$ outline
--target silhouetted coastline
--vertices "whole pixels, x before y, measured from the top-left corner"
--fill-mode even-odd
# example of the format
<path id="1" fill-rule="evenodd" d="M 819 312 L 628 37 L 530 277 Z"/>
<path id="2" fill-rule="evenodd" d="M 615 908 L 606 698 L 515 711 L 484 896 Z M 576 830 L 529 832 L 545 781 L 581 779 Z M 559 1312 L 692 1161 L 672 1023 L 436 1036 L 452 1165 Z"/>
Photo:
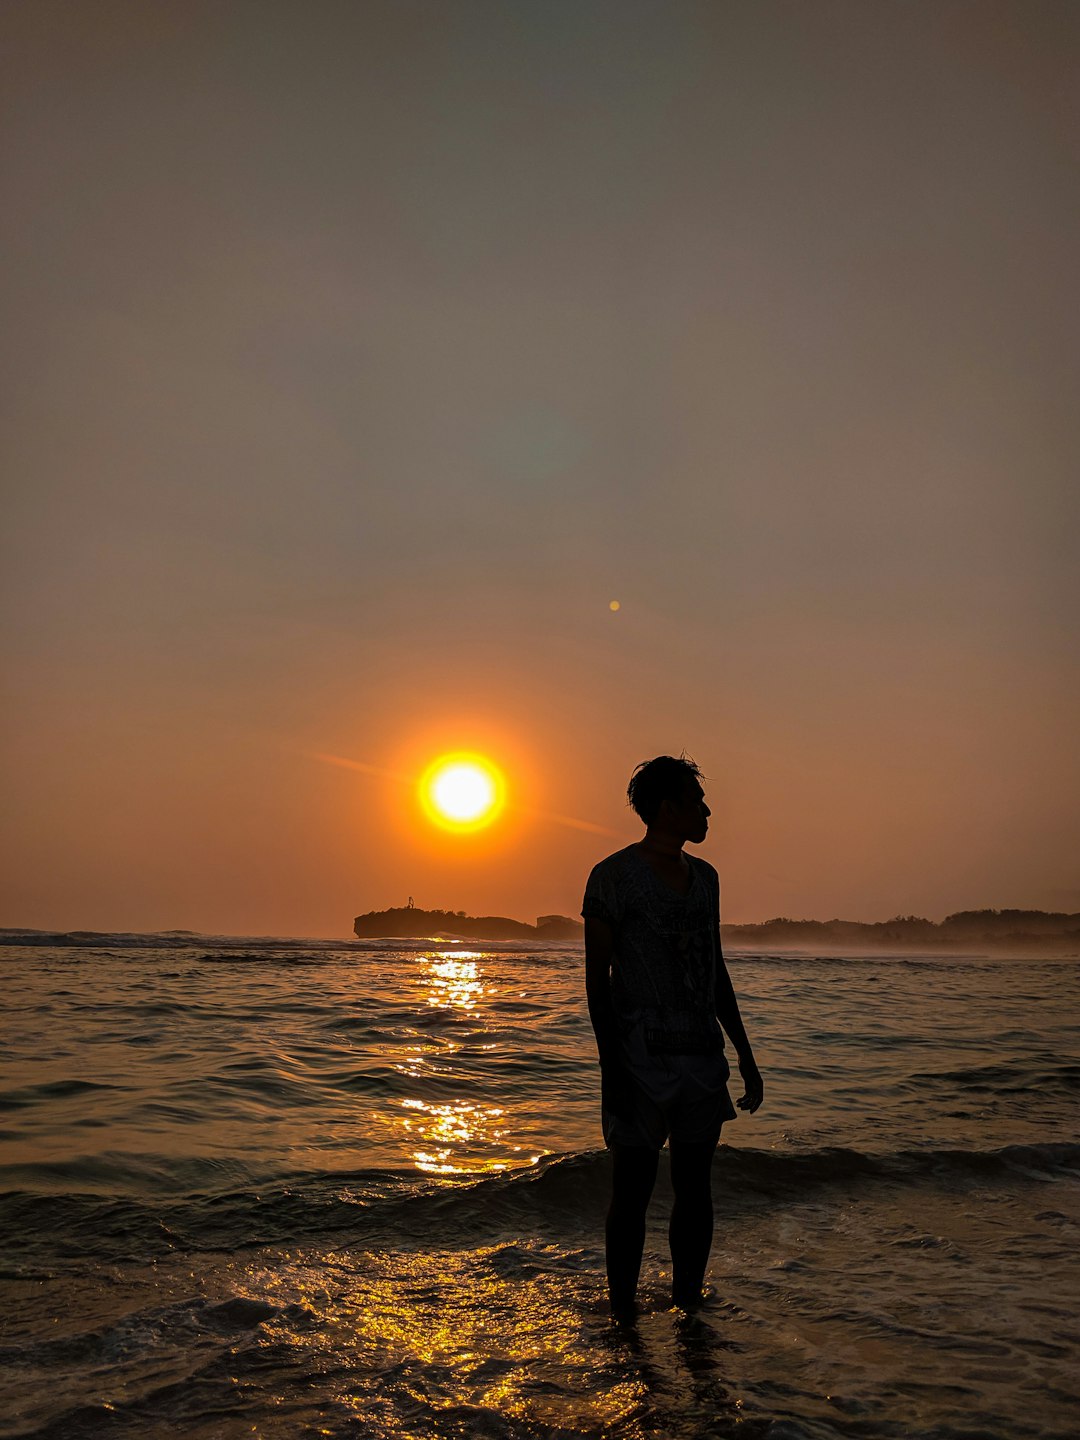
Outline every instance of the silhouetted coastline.
<path id="1" fill-rule="evenodd" d="M 722 925 L 722 941 L 733 948 L 753 950 L 859 950 L 952 951 L 965 953 L 985 949 L 1031 952 L 1041 955 L 1080 956 L 1080 914 L 1017 909 L 957 911 L 938 923 L 918 916 L 899 916 L 880 922 L 796 920 L 782 916 L 762 923 Z M 582 923 L 566 916 L 541 916 L 535 925 L 499 916 L 472 917 L 461 911 L 397 907 L 356 916 L 353 929 L 358 938 L 454 938 L 485 940 L 534 939 L 560 941 L 582 939 Z"/>
<path id="2" fill-rule="evenodd" d="M 987 951 L 1052 958 L 1080 958 L 1080 914 L 1017 909 L 960 911 L 938 922 L 910 915 L 874 923 L 804 920 L 779 917 L 763 923 L 721 925 L 724 945 L 734 950 L 753 952 L 805 952 L 837 954 L 879 951 L 970 954 Z M 353 929 L 358 939 L 429 939 L 582 942 L 582 922 L 562 915 L 540 916 L 536 925 L 501 916 L 470 917 L 463 912 L 398 907 L 357 916 Z M 267 953 L 303 942 L 297 939 L 215 935 L 188 930 L 148 932 L 55 931 L 0 926 L 0 947 L 40 946 L 95 949 L 185 949 L 200 945 L 211 949 L 256 943 Z M 338 942 L 323 939 L 305 942 L 325 949 Z"/>
<path id="3" fill-rule="evenodd" d="M 760 924 L 722 925 L 723 942 L 739 949 L 854 951 L 863 949 L 970 953 L 975 950 L 994 950 L 1052 956 L 1080 956 L 1080 914 L 1017 909 L 957 911 L 938 923 L 918 916 L 897 916 L 882 922 L 865 923 L 833 919 L 828 921 L 802 920 L 779 917 Z"/>
<path id="4" fill-rule="evenodd" d="M 486 940 L 528 939 L 546 941 L 583 940 L 583 926 L 581 921 L 562 915 L 539 916 L 535 925 L 500 916 L 472 917 L 463 911 L 429 910 L 409 906 L 369 912 L 355 918 L 353 929 L 357 938 L 432 938 L 447 937 Z"/>

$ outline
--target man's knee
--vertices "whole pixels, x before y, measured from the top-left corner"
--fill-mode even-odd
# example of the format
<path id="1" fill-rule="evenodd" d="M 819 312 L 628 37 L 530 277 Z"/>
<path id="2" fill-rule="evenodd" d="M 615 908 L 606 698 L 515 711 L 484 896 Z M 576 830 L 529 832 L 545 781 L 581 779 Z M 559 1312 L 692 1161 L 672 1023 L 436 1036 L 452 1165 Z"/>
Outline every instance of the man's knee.
<path id="1" fill-rule="evenodd" d="M 615 1203 L 621 1205 L 647 1205 L 655 1182 L 658 1165 L 658 1152 L 643 1147 L 613 1146 L 613 1175 L 612 1198 Z"/>
<path id="2" fill-rule="evenodd" d="M 673 1143 L 671 1147 L 671 1182 L 676 1199 L 692 1203 L 711 1203 L 711 1191 L 712 1160 L 716 1149 L 716 1142 L 681 1144 Z"/>

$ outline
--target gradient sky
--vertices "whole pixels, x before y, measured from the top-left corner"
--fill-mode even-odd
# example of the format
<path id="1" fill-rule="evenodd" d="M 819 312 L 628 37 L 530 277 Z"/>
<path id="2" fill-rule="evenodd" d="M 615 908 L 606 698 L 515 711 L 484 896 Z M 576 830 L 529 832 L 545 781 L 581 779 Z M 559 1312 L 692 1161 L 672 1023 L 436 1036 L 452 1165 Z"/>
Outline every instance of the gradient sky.
<path id="1" fill-rule="evenodd" d="M 624 791 L 637 761 L 685 748 L 703 767 L 716 820 L 702 852 L 721 871 L 725 918 L 932 916 L 980 905 L 1080 909 L 1077 497 L 1080 9 L 1075 3 L 546 0 L 438 3 L 16 1 L 3 7 L 4 510 L 5 788 L 0 924 L 346 935 L 357 912 L 405 902 L 519 916 L 577 911 L 589 866 L 640 833 Z M 421 821 L 407 776 L 458 745 L 484 750 L 505 768 L 515 809 L 482 836 L 450 838 Z"/>

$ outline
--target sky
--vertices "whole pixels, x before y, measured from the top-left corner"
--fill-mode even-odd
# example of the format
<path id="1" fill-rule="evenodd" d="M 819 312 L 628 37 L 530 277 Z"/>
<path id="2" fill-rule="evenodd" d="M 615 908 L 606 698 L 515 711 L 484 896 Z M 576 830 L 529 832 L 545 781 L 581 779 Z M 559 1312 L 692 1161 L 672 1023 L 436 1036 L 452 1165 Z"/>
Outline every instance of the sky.
<path id="1" fill-rule="evenodd" d="M 405 903 L 519 917 L 577 912 L 591 864 L 643 833 L 624 796 L 633 766 L 657 753 L 689 753 L 702 767 L 714 820 L 701 852 L 721 873 L 724 919 L 931 917 L 984 906 L 1080 910 L 1077 256 L 1080 252 L 1080 6 L 1063 3 L 548 0 L 249 3 L 16 0 L 2 12 L 3 174 L 3 784 L 0 925 L 347 936 L 356 913 Z M 463 747 L 490 756 L 506 774 L 508 808 L 488 830 L 452 836 L 425 821 L 412 783 L 433 757 Z"/>

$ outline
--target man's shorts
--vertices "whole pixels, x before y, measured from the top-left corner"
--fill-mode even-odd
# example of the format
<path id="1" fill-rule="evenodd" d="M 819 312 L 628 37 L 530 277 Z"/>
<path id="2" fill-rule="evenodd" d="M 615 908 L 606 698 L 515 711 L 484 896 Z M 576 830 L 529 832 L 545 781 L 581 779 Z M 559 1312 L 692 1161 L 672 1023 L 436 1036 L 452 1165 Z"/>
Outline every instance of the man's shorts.
<path id="1" fill-rule="evenodd" d="M 641 1031 L 636 1027 L 624 1041 L 624 1058 L 631 1081 L 631 1092 L 619 1116 L 603 1109 L 602 1122 L 605 1144 L 661 1149 L 669 1138 L 677 1144 L 717 1143 L 723 1123 L 737 1117 L 727 1087 L 731 1069 L 722 1049 L 711 1055 L 649 1055 Z"/>

